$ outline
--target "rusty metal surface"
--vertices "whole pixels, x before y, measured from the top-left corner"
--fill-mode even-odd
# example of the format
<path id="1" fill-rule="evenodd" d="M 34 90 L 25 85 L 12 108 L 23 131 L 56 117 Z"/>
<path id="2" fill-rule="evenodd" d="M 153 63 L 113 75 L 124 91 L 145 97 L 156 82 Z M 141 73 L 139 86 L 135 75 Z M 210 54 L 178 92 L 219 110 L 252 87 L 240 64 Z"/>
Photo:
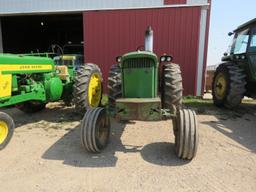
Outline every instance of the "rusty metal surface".
<path id="1" fill-rule="evenodd" d="M 141 99 L 139 98 L 124 98 L 120 99 L 116 99 L 116 118 L 122 120 L 132 120 L 151 121 L 157 121 L 162 119 L 161 110 L 161 102 L 160 98 Z"/>

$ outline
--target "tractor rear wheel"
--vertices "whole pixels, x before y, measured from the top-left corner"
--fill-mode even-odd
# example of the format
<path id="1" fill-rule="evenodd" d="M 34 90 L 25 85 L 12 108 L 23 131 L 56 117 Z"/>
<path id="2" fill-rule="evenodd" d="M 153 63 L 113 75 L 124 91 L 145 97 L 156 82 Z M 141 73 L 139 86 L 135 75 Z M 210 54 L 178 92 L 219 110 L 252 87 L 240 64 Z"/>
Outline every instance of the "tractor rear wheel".
<path id="1" fill-rule="evenodd" d="M 121 69 L 118 64 L 116 64 L 112 66 L 109 72 L 108 83 L 108 92 L 109 104 L 110 108 L 114 108 L 115 107 L 115 103 L 116 99 L 121 97 L 122 95 L 122 88 L 121 73 Z"/>
<path id="2" fill-rule="evenodd" d="M 45 110 L 46 104 L 47 103 L 44 103 L 36 101 L 27 101 L 29 102 L 25 102 L 21 104 L 17 105 L 17 108 L 23 112 L 29 114 L 38 112 L 43 110 L 44 108 Z"/>
<path id="3" fill-rule="evenodd" d="M 73 102 L 72 104 L 73 99 L 73 95 L 69 93 L 73 92 L 73 84 L 71 83 L 65 86 L 64 87 L 63 91 L 62 98 L 63 101 L 66 106 L 72 106 Z"/>
<path id="4" fill-rule="evenodd" d="M 215 72 L 212 84 L 212 92 L 214 104 L 219 107 L 223 107 L 224 106 L 227 108 L 231 109 L 237 107 L 241 102 L 243 98 L 246 91 L 246 79 L 245 81 L 246 75 L 242 72 L 244 71 L 234 64 L 230 63 L 226 64 L 223 64 L 219 65 Z"/>
<path id="5" fill-rule="evenodd" d="M 163 67 L 163 73 L 162 86 L 162 94 L 163 108 L 168 109 L 173 109 L 173 105 L 174 106 L 178 109 L 180 109 L 182 106 L 182 91 L 183 93 L 182 79 L 180 67 L 179 65 L 171 63 L 172 64 L 165 64 Z"/>
<path id="6" fill-rule="evenodd" d="M 93 64 L 87 64 L 85 65 L 80 67 L 80 68 L 77 72 L 73 88 L 73 101 L 75 105 L 76 110 L 80 112 L 85 112 L 86 110 L 94 108 L 100 106 L 101 102 L 102 94 L 102 80 L 103 82 L 102 74 L 99 67 L 97 65 Z"/>
<path id="7" fill-rule="evenodd" d="M 191 110 L 185 109 L 183 109 L 178 111 L 176 116 L 173 120 L 173 126 L 175 138 L 175 150 L 178 157 L 185 160 L 190 160 L 194 158 L 197 152 L 198 144 L 198 128 L 196 116 L 195 112 Z"/>
<path id="8" fill-rule="evenodd" d="M 15 126 L 13 119 L 7 114 L 2 112 L 0 112 L 0 150 L 4 149 L 10 141 L 13 135 L 14 130 Z"/>
<path id="9" fill-rule="evenodd" d="M 89 109 L 86 113 L 82 121 L 81 126 L 81 142 L 83 147 L 86 151 L 94 153 L 98 153 L 102 151 L 106 146 L 108 142 L 110 133 L 110 128 L 111 126 L 109 117 L 108 117 L 105 109 L 103 108 L 96 108 L 92 109 Z"/>

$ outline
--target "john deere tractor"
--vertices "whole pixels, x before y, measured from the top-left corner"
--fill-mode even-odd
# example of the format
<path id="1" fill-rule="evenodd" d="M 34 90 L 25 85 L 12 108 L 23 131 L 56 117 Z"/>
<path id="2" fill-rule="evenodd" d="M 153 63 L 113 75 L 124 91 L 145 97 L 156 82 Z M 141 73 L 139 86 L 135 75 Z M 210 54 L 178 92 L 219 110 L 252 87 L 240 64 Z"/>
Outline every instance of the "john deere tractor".
<path id="1" fill-rule="evenodd" d="M 35 56 L 24 55 L 0 54 L 0 109 L 4 107 L 16 107 L 20 110 L 26 113 L 34 113 L 43 110 L 47 103 L 62 100 L 68 103 L 72 100 L 79 111 L 84 112 L 89 109 L 100 105 L 102 93 L 102 76 L 100 70 L 96 64 L 85 64 L 77 66 L 72 62 L 55 63 L 53 59 L 49 58 L 47 54 Z M 0 112 L 0 150 L 6 146 L 10 140 L 13 133 L 14 125 L 14 120 L 8 115 L 6 113 Z M 67 61 L 75 58 L 71 57 L 62 58 Z"/>
<path id="2" fill-rule="evenodd" d="M 84 116 L 81 125 L 81 139 L 84 149 L 89 152 L 96 153 L 101 152 L 106 146 L 108 142 L 110 133 L 111 125 L 110 116 L 117 120 L 129 120 L 152 121 L 157 121 L 168 118 L 172 119 L 174 131 L 176 151 L 179 158 L 191 160 L 196 154 L 198 143 L 198 135 L 197 120 L 195 112 L 191 110 L 182 108 L 182 80 L 181 71 L 179 65 L 172 63 L 172 56 L 164 55 L 159 59 L 157 55 L 153 53 L 153 32 L 150 26 L 146 31 L 145 44 L 145 51 L 136 51 L 125 54 L 117 58 L 117 64 L 113 65 L 109 72 L 108 83 L 108 89 L 109 105 L 105 108 L 99 107 L 88 110 Z"/>
<path id="3" fill-rule="evenodd" d="M 222 62 L 216 70 L 213 81 L 212 86 L 212 92 L 214 104 L 219 107 L 225 107 L 231 109 L 237 107 L 241 102 L 244 96 L 256 98 L 256 34 L 256 19 L 254 19 L 240 26 L 234 31 L 229 33 L 230 36 L 234 35 L 232 43 L 228 52 L 224 54 L 224 57 L 222 57 Z"/>

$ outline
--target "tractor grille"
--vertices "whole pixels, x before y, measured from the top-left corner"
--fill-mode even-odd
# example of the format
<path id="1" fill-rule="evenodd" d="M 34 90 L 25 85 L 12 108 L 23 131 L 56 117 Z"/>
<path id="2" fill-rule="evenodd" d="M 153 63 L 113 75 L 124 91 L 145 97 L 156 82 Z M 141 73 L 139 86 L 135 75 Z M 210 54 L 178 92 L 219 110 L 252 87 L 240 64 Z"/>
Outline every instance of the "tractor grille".
<path id="1" fill-rule="evenodd" d="M 125 60 L 123 64 L 123 68 L 150 68 L 154 67 L 154 61 L 152 59 L 148 58 L 132 58 L 134 59 L 129 59 Z"/>

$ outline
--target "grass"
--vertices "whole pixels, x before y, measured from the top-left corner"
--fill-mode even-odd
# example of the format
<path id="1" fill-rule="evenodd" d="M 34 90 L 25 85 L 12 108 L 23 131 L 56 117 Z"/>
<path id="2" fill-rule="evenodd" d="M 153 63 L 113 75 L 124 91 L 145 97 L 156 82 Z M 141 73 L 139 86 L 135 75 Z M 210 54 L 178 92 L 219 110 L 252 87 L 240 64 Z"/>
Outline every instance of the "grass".
<path id="1" fill-rule="evenodd" d="M 183 103 L 185 107 L 185 108 L 189 108 L 195 110 L 197 114 L 212 115 L 214 115 L 220 119 L 228 119 L 232 118 L 234 119 L 240 117 L 244 114 L 248 112 L 249 109 L 253 107 L 251 107 L 248 109 L 247 105 L 251 105 L 251 101 L 247 102 L 244 103 L 243 108 L 242 106 L 237 109 L 231 110 L 230 110 L 223 108 L 219 108 L 214 105 L 212 100 L 210 99 L 203 99 L 199 97 L 191 96 L 185 96 L 187 97 L 183 97 Z M 102 100 L 101 102 L 103 106 L 106 106 L 108 103 L 108 97 L 107 95 L 103 95 Z"/>
<path id="2" fill-rule="evenodd" d="M 190 96 L 185 96 L 187 97 L 183 97 L 183 104 L 189 108 L 193 108 L 195 110 L 199 113 L 201 114 L 206 113 L 209 109 L 212 110 L 216 110 L 216 109 L 213 104 L 212 100 L 208 99 L 203 99 L 198 97 Z"/>
<path id="3" fill-rule="evenodd" d="M 214 105 L 212 100 L 210 99 L 202 99 L 197 97 L 189 96 L 183 98 L 183 102 L 186 107 L 193 109 L 199 114 L 204 114 L 213 115 L 217 117 L 219 119 L 225 120 L 229 119 L 233 119 L 240 118 L 245 114 L 252 110 L 253 106 L 251 102 L 246 103 L 246 102 L 241 105 L 238 107 L 232 110 L 231 110 L 224 108 L 219 108 Z"/>
<path id="4" fill-rule="evenodd" d="M 198 97 L 190 96 L 185 96 L 187 97 L 183 97 L 183 103 L 186 105 L 193 106 L 197 107 L 202 106 L 212 105 L 213 104 L 212 100 L 208 99 L 202 99 Z"/>
<path id="5" fill-rule="evenodd" d="M 101 103 L 103 107 L 104 106 L 108 105 L 108 96 L 104 94 L 102 97 Z"/>

